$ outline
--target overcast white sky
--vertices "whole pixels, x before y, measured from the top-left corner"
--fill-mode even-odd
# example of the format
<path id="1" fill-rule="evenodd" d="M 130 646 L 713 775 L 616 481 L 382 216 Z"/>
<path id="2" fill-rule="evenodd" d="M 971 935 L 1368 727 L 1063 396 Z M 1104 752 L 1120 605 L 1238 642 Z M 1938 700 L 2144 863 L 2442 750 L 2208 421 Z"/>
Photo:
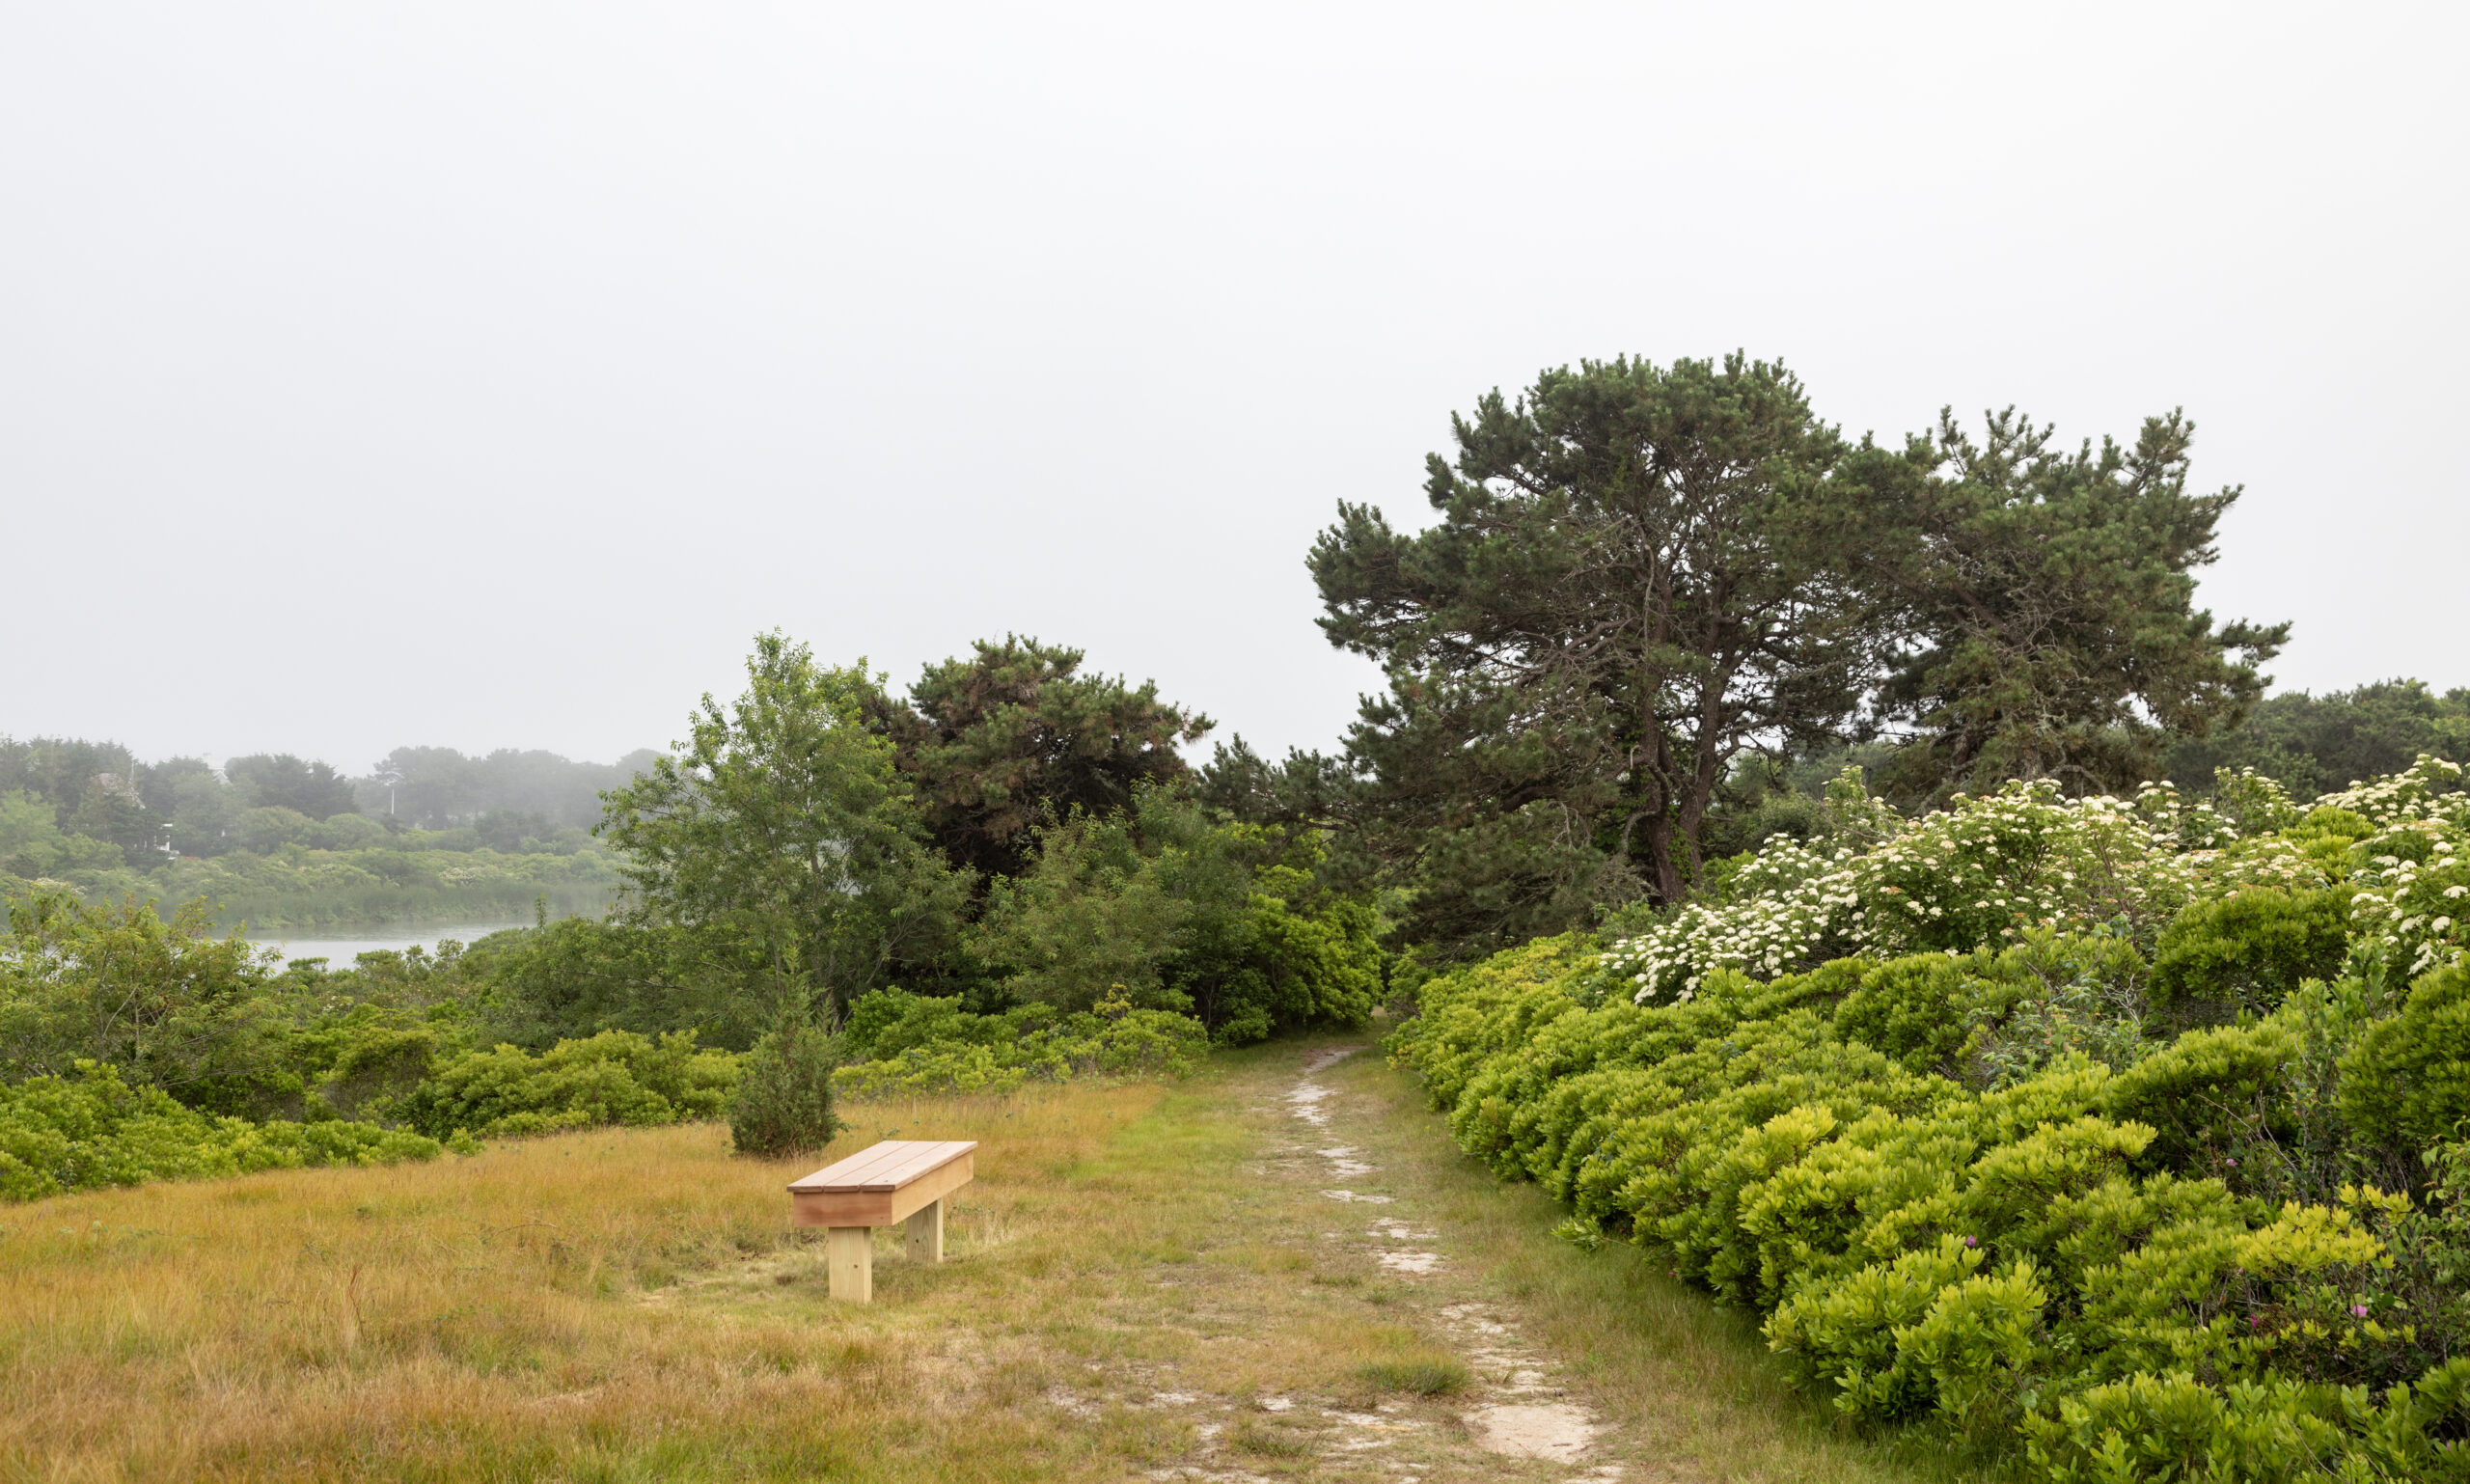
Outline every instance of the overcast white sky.
<path id="1" fill-rule="evenodd" d="M 750 635 L 772 625 L 908 682 L 921 663 L 1008 628 L 1076 645 L 1271 748 L 1328 745 L 1374 676 L 1321 640 L 1303 553 L 1343 497 L 1421 524 L 1420 460 L 1480 392 L 1585 356 L 1753 353 L 1792 364 L 1831 421 L 1895 437 L 1955 407 L 2018 403 L 2072 440 L 2182 404 L 2198 425 L 2197 482 L 2246 486 L 2201 596 L 2219 616 L 2297 621 L 2280 682 L 2323 689 L 2399 673 L 2470 685 L 2460 616 L 2470 519 L 2459 429 L 2469 391 L 2463 6 L 1004 6 L 10 4 L 0 14 L 0 731 L 117 737 L 148 756 L 293 750 L 359 770 L 398 743 L 541 747 L 594 759 L 672 738 L 700 692 L 735 693 Z"/>

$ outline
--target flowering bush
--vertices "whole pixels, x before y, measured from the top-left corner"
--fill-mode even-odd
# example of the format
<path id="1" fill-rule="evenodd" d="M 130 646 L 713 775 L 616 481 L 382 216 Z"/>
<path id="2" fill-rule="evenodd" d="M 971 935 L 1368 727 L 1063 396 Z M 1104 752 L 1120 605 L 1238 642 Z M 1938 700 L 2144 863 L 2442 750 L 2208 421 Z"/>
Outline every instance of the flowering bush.
<path id="1" fill-rule="evenodd" d="M 1732 866 L 1723 892 L 1606 948 L 1578 937 L 1544 940 L 1429 982 L 1390 1052 L 1420 1077 L 1463 1147 L 1574 1207 L 1563 1235 L 1622 1238 L 1656 1250 L 1677 1275 L 1765 1312 L 1770 1344 L 1850 1417 L 1924 1424 L 2027 1460 L 2042 1478 L 2470 1478 L 2470 1212 L 2456 1179 L 2470 1124 L 2470 970 L 2459 949 L 2470 810 L 2450 765 L 2424 760 L 2408 774 L 2352 789 L 2303 814 L 2264 780 L 2235 776 L 2208 805 L 2151 788 L 2135 800 L 2070 800 L 2026 783 L 1837 848 L 1782 843 Z"/>
<path id="2" fill-rule="evenodd" d="M 2066 933 L 2115 931 L 2149 952 L 2159 933 L 2189 903 L 2264 885 L 2299 889 L 2326 886 L 2335 876 L 2296 839 L 2279 832 L 2243 838 L 2233 816 L 2209 801 L 2188 805 L 2167 786 L 2150 786 L 2133 802 L 2105 797 L 2067 800 L 2046 781 L 2012 783 L 1989 797 L 1958 796 L 1953 808 L 1882 832 L 1872 848 L 1783 841 L 1733 871 L 1720 900 L 1689 904 L 1647 931 L 1611 945 L 1606 952 L 1604 992 L 1623 988 L 1640 1003 L 1687 999 L 1713 969 L 1775 976 L 1850 953 L 1884 956 L 1919 951 L 1957 951 L 2015 941 L 2035 927 Z M 2235 780 L 2245 815 L 2271 820 L 2278 789 L 2252 776 Z M 2396 863 L 2453 851 L 2397 844 Z M 2384 833 L 2429 829 L 2426 817 L 2414 815 Z M 2434 918 L 2423 911 L 2412 930 L 2427 929 Z M 2410 906 L 2429 899 L 2422 887 Z"/>
<path id="3" fill-rule="evenodd" d="M 2322 827 L 2340 838 L 2338 815 L 2349 814 L 2375 827 L 2349 849 L 2356 866 L 2351 880 L 2361 889 L 2351 907 L 2353 923 L 2388 965 L 2409 976 L 2462 961 L 2470 911 L 2470 794 L 2457 790 L 2463 771 L 2456 763 L 2423 756 L 2410 771 L 2325 798 L 2318 813 L 2336 815 Z M 2455 792 L 2439 792 L 2446 784 L 2456 785 Z"/>

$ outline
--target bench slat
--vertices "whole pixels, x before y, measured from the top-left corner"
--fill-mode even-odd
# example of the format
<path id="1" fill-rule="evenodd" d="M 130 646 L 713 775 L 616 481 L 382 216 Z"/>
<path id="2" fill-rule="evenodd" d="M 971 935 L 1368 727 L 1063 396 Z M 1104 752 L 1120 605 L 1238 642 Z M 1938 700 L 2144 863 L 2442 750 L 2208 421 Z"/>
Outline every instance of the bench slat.
<path id="1" fill-rule="evenodd" d="M 793 1193 L 883 1193 L 895 1191 L 975 1150 L 974 1140 L 886 1140 L 807 1176 L 787 1187 Z"/>
<path id="2" fill-rule="evenodd" d="M 790 1187 L 794 1190 L 848 1190 L 862 1188 L 868 1176 L 879 1170 L 890 1168 L 905 1157 L 908 1141 L 882 1141 L 810 1174 Z"/>
<path id="3" fill-rule="evenodd" d="M 927 1175 L 974 1149 L 975 1141 L 943 1141 L 931 1143 L 921 1143 L 913 1149 L 904 1160 L 866 1171 L 864 1187 L 869 1190 L 896 1190 Z"/>

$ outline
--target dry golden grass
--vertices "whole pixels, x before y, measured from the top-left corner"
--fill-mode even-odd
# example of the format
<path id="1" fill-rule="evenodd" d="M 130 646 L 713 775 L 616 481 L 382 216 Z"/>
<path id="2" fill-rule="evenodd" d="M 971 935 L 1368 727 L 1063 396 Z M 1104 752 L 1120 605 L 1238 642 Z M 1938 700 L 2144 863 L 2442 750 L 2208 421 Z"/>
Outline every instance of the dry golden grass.
<path id="1" fill-rule="evenodd" d="M 1166 1469 L 1361 1479 L 1390 1476 L 1342 1416 L 1430 1456 L 1423 1477 L 1568 1477 L 1568 1470 L 1472 1455 L 1456 1419 L 1469 1398 L 1383 1381 L 1454 1363 L 1442 1305 L 1478 1292 L 1566 1356 L 1574 1386 L 1623 1431 L 1606 1457 L 1631 1460 L 1630 1477 L 1883 1480 L 1914 1476 L 1876 1450 L 1833 1436 L 1777 1384 L 1740 1324 L 1648 1272 L 1633 1252 L 1580 1253 L 1545 1236 L 1551 1219 L 1532 1192 L 1501 1189 L 1452 1149 L 1399 1077 L 1363 1057 L 1325 1075 L 1368 1117 L 1386 1180 L 1454 1241 L 1449 1277 L 1400 1281 L 1349 1233 L 1363 1212 L 1328 1203 L 1279 1095 L 1297 1077 L 1296 1047 L 1234 1056 L 1179 1087 L 1070 1088 L 1013 1098 L 865 1105 L 832 1151 L 778 1165 L 732 1159 L 717 1126 L 591 1133 L 495 1145 L 479 1157 L 386 1169 L 295 1171 L 81 1195 L 0 1210 L 0 1478 L 1114 1480 Z M 819 1235 L 787 1229 L 786 1181 L 881 1137 L 979 1139 L 978 1176 L 952 1203 L 945 1266 L 910 1266 L 880 1233 L 873 1306 L 827 1301 Z"/>

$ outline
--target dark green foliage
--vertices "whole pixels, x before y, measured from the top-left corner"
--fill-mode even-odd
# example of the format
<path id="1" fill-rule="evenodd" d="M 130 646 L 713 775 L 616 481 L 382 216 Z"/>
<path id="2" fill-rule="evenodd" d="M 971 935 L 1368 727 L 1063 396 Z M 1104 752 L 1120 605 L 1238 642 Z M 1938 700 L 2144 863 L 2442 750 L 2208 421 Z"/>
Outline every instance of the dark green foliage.
<path id="1" fill-rule="evenodd" d="M 356 810 L 356 793 L 351 783 L 324 761 L 309 761 L 288 754 L 233 757 L 226 762 L 224 772 L 230 783 L 249 808 L 286 808 L 314 820 Z"/>
<path id="2" fill-rule="evenodd" d="M 864 669 L 818 666 L 805 646 L 768 633 L 746 663 L 750 687 L 729 708 L 705 696 L 688 740 L 609 799 L 604 835 L 622 851 L 633 899 L 624 917 L 639 925 L 673 929 L 694 939 L 697 957 L 732 967 L 727 980 L 741 987 L 746 1017 L 773 1025 L 789 1020 L 836 1020 L 904 959 L 931 958 L 948 949 L 968 887 L 927 842 L 910 786 L 893 766 L 893 746 L 865 724 L 881 694 Z"/>
<path id="3" fill-rule="evenodd" d="M 1382 961 L 1372 911 L 1361 902 L 1327 891 L 1317 881 L 1318 848 L 1281 829 L 1215 822 L 1179 789 L 1144 789 L 1131 811 L 1099 817 L 1077 814 L 1038 830 L 1035 864 L 1023 877 L 998 880 L 970 944 L 1010 996 L 1079 1011 L 1116 997 L 1133 1006 L 1196 1014 L 1221 1041 L 1240 1042 L 1316 1024 L 1360 1025 L 1382 992 Z"/>
<path id="4" fill-rule="evenodd" d="M 1953 1070 L 1957 1055 L 1964 1046 L 1975 1020 L 2001 1011 L 2021 997 L 2023 976 L 1985 949 L 1960 959 L 1937 953 L 1911 955 L 1878 966 L 1862 976 L 1859 988 L 1845 998 L 1832 1021 L 1841 1038 L 1858 1041 L 1894 1058 L 1915 1072 Z"/>
<path id="5" fill-rule="evenodd" d="M 2214 624 L 2193 606 L 2194 569 L 2215 560 L 2214 528 L 2239 493 L 2188 494 L 2188 452 L 2194 428 L 2178 414 L 2148 419 L 2131 449 L 2106 439 L 2070 454 L 2013 410 L 1992 415 L 1978 445 L 1944 412 L 1935 439 L 1919 439 L 1900 455 L 1868 450 L 1851 462 L 1874 491 L 1859 559 L 1882 597 L 1891 596 L 1907 648 L 1879 691 L 1879 710 L 1918 732 L 1883 779 L 1895 797 L 1936 800 L 1958 787 L 1980 790 L 2011 778 L 2054 778 L 2072 793 L 2125 791 L 2156 775 L 2169 742 L 2236 722 L 2263 692 L 2256 665 L 2278 651 L 2289 625 Z"/>
<path id="6" fill-rule="evenodd" d="M 2160 936 L 2151 986 L 2152 1009 L 2179 1025 L 2229 1019 L 2240 1012 L 2266 1014 L 2305 978 L 2332 979 L 2340 971 L 2348 945 L 2348 892 L 2332 889 L 2294 892 L 2264 887 L 2191 905 Z"/>
<path id="7" fill-rule="evenodd" d="M 440 1066 L 434 1075 L 384 1108 L 385 1113 L 438 1139 L 460 1132 L 475 1137 L 519 1136 L 609 1124 L 651 1125 L 716 1116 L 727 1106 L 739 1073 L 734 1059 L 724 1053 L 698 1051 L 693 1031 L 676 1032 L 654 1039 L 613 1030 L 585 1039 L 562 1042 L 537 1056 L 509 1045 L 465 1053 Z"/>
<path id="8" fill-rule="evenodd" d="M 2402 772 L 2422 754 L 2470 764 L 2470 689 L 2456 688 L 2439 695 L 2422 680 L 2395 679 L 2316 696 L 2300 690 L 2262 700 L 2240 725 L 2177 743 L 2170 754 L 2167 775 L 2184 789 L 2209 788 L 2217 770 L 2249 768 L 2279 781 L 2301 802 L 2362 781 Z"/>
<path id="9" fill-rule="evenodd" d="M 841 1127 L 834 1108 L 833 1075 L 839 1060 L 833 1038 L 809 1026 L 794 1025 L 782 1031 L 764 1037 L 740 1062 L 738 1083 L 728 1110 L 733 1148 L 738 1154 L 760 1158 L 777 1158 L 822 1148 Z"/>
<path id="10" fill-rule="evenodd" d="M 1347 742 L 1348 768 L 1363 783 L 1347 815 L 1414 892 L 1408 933 L 1458 955 L 1589 919 L 1593 905 L 1645 893 L 1678 901 L 1696 873 L 1700 823 L 1736 756 L 1757 744 L 1825 738 L 1854 713 L 1864 655 L 1863 604 L 1837 577 L 1836 554 L 1855 508 L 1828 479 L 1845 449 L 1784 368 L 1737 358 L 1660 367 L 1625 359 L 1545 372 L 1517 403 L 1487 395 L 1471 419 L 1454 419 L 1457 460 L 1428 457 L 1427 496 L 1441 519 L 1418 536 L 1398 533 L 1371 507 L 1347 505 L 1309 556 L 1331 643 L 1378 660 L 1388 673 L 1387 695 L 1367 700 Z"/>
<path id="11" fill-rule="evenodd" d="M 1187 772 L 1175 746 L 1201 737 L 1212 726 L 1206 718 L 1159 701 L 1154 681 L 1131 689 L 1121 678 L 1080 674 L 1083 651 L 1009 635 L 1002 642 L 978 641 L 971 656 L 927 667 L 903 705 L 876 693 L 867 700 L 868 723 L 893 742 L 898 768 L 915 788 L 927 828 L 948 860 L 988 879 L 1021 874 L 1029 865 L 1034 831 L 1044 822 L 1079 811 L 1094 815 L 1129 808 L 1141 788 L 1177 780 Z"/>
<path id="12" fill-rule="evenodd" d="M 467 971 L 477 989 L 474 1005 L 480 1037 L 535 1050 L 605 1030 L 624 1030 L 646 1035 L 693 1026 L 705 1044 L 743 1051 L 763 1033 L 762 1006 L 742 990 L 743 964 L 684 929 L 660 923 L 567 918 L 484 939 L 466 953 Z"/>
<path id="13" fill-rule="evenodd" d="M 2457 964 L 2424 976 L 2412 984 L 2397 1014 L 2369 1025 L 2341 1063 L 2341 1111 L 2362 1140 L 2407 1152 L 2470 1138 L 2470 966 Z"/>

